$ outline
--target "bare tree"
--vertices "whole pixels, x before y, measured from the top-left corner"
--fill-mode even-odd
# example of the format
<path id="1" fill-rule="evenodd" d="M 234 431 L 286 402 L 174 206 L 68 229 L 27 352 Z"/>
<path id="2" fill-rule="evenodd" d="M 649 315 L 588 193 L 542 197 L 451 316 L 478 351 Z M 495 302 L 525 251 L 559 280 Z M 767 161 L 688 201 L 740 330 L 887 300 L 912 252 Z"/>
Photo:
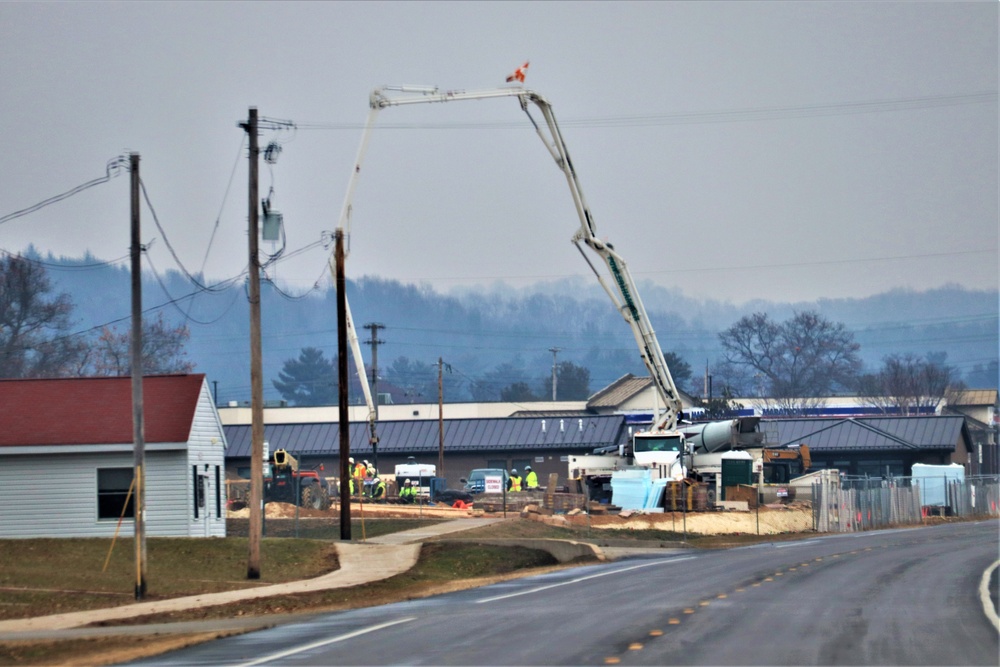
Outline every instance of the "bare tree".
<path id="1" fill-rule="evenodd" d="M 52 286 L 43 266 L 20 256 L 7 256 L 0 258 L 0 378 L 53 377 L 76 374 L 83 362 L 86 348 L 85 342 L 79 337 L 71 335 L 71 314 L 73 306 L 68 294 L 62 293 L 51 296 Z"/>
<path id="2" fill-rule="evenodd" d="M 724 350 L 724 362 L 745 379 L 751 378 L 758 388 L 758 395 L 768 397 L 773 406 L 786 411 L 796 412 L 815 404 L 838 389 L 854 385 L 861 363 L 858 353 L 860 347 L 843 324 L 831 322 L 814 311 L 798 313 L 783 323 L 773 322 L 765 313 L 756 313 L 742 318 L 719 336 Z"/>
<path id="3" fill-rule="evenodd" d="M 186 325 L 173 326 L 166 322 L 161 312 L 155 320 L 144 319 L 142 330 L 142 373 L 146 375 L 177 373 L 188 373 L 194 370 L 195 365 L 186 359 L 185 344 L 191 335 Z M 131 358 L 130 353 L 131 331 L 119 332 L 116 327 L 104 326 L 90 351 L 87 370 L 89 374 L 100 376 L 126 376 L 131 374 Z"/>
<path id="4" fill-rule="evenodd" d="M 910 353 L 890 355 L 884 358 L 882 368 L 875 373 L 862 375 L 858 380 L 857 393 L 864 403 L 878 409 L 882 412 L 909 415 L 936 411 L 942 403 L 955 391 L 960 391 L 963 387 L 954 368 L 946 365 L 940 355 L 923 357 Z"/>

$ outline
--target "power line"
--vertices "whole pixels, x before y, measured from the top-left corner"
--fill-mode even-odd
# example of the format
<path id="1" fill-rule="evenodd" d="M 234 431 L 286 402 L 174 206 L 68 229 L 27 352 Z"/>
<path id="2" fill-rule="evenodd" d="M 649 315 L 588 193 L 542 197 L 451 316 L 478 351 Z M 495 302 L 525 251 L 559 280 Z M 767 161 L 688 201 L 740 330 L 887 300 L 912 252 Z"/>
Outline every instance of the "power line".
<path id="1" fill-rule="evenodd" d="M 128 156 L 121 155 L 108 161 L 106 165 L 106 172 L 105 176 L 89 181 L 63 193 L 37 203 L 27 208 L 0 217 L 0 224 L 29 214 L 47 206 L 61 201 L 90 188 L 107 182 L 124 171 L 128 171 Z"/>
<path id="2" fill-rule="evenodd" d="M 53 262 L 49 262 L 25 256 L 19 253 L 12 252 L 5 249 L 0 249 L 0 254 L 9 257 L 17 257 L 32 264 L 56 271 L 87 271 L 102 268 L 112 267 L 129 258 L 127 254 L 112 260 L 91 262 L 84 264 L 68 264 Z M 64 259 L 63 261 L 74 261 L 72 260 Z"/>
<path id="3" fill-rule="evenodd" d="M 954 106 L 996 103 L 998 91 L 979 91 L 972 93 L 844 102 L 840 103 L 748 108 L 743 109 L 664 113 L 635 115 L 571 118 L 561 121 L 562 127 L 639 127 L 673 125 L 744 122 L 891 112 Z M 474 121 L 464 122 L 452 121 L 432 123 L 380 123 L 377 129 L 469 129 L 473 130 L 494 129 L 524 129 L 528 127 L 523 122 L 509 121 L 481 122 Z M 305 122 L 295 124 L 296 129 L 319 130 L 360 130 L 366 128 L 363 123 Z"/>

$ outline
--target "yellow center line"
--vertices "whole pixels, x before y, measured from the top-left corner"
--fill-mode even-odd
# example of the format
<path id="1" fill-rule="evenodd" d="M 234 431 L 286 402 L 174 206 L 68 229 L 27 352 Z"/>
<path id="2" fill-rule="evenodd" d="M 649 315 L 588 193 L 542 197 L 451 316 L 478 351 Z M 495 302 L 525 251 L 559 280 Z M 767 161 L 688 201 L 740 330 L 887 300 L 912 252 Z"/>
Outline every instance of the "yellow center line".
<path id="1" fill-rule="evenodd" d="M 620 662 L 620 658 L 616 657 L 606 657 L 604 660 L 604 664 L 619 664 Z"/>
<path id="2" fill-rule="evenodd" d="M 644 646 L 643 645 L 642 643 L 635 642 L 629 645 L 629 650 L 632 651 L 637 651 L 642 650 Z"/>
<path id="3" fill-rule="evenodd" d="M 680 619 L 678 618 L 670 618 L 668 621 L 668 625 L 679 625 L 680 623 Z"/>
<path id="4" fill-rule="evenodd" d="M 663 631 L 658 629 L 653 629 L 655 630 L 650 631 L 649 636 L 654 637 L 661 636 L 663 635 Z"/>

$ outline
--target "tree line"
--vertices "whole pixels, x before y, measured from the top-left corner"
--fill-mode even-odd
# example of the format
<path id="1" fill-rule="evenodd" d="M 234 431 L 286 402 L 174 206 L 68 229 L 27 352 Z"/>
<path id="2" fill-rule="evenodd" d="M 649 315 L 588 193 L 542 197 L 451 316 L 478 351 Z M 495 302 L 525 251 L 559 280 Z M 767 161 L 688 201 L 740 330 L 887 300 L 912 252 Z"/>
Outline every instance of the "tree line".
<path id="1" fill-rule="evenodd" d="M 735 403 L 735 397 L 766 399 L 767 406 L 787 414 L 799 414 L 833 395 L 854 394 L 873 407 L 900 414 L 916 414 L 933 408 L 965 386 L 942 352 L 923 357 L 912 354 L 892 354 L 884 358 L 881 367 L 872 372 L 863 372 L 859 345 L 842 323 L 834 323 L 813 311 L 804 311 L 778 323 L 762 312 L 746 316 L 718 335 L 725 354 L 716 362 L 712 385 L 718 387 L 718 395 L 705 390 L 704 378 L 694 378 L 690 365 L 673 353 L 664 354 L 676 386 L 688 392 L 714 418 L 744 407 Z M 328 405 L 337 402 L 336 371 L 338 359 L 326 359 L 320 349 L 304 348 L 297 359 L 287 359 L 275 386 L 284 398 L 294 405 Z M 468 379 L 469 391 L 475 401 L 531 402 L 552 399 L 553 376 L 549 374 L 532 380 L 520 363 L 503 363 L 476 380 Z M 416 399 L 411 402 L 435 402 L 439 393 L 439 369 L 401 356 L 384 369 L 384 383 Z M 555 383 L 559 400 L 585 400 L 592 394 L 588 369 L 566 360 L 555 365 Z M 449 380 L 448 395 L 454 396 L 463 380 Z"/>
<path id="2" fill-rule="evenodd" d="M 912 412 L 937 404 L 946 393 L 963 387 L 959 372 L 948 363 L 946 352 L 901 352 L 885 355 L 878 366 L 866 370 L 861 357 L 861 344 L 845 326 L 807 308 L 779 321 L 763 310 L 744 316 L 716 335 L 719 354 L 708 364 L 707 374 L 696 373 L 680 353 L 666 352 L 667 362 L 678 388 L 701 400 L 710 413 L 730 409 L 732 397 L 767 397 L 771 406 L 792 412 L 809 407 L 823 397 L 848 393 L 858 395 L 876 407 Z M 0 378 L 130 374 L 129 325 L 106 324 L 73 334 L 73 305 L 67 293 L 56 293 L 41 261 L 10 255 L 0 258 Z M 426 403 L 438 400 L 439 374 L 445 400 L 528 402 L 552 398 L 553 368 L 536 358 L 526 362 L 518 352 L 504 360 L 472 366 L 468 360 L 485 361 L 490 358 L 471 352 L 461 364 L 435 364 L 400 354 L 379 369 L 379 393 L 393 393 L 397 401 Z M 593 306 L 592 318 L 584 321 L 579 335 L 595 342 L 589 353 L 555 363 L 556 395 L 560 400 L 582 400 L 609 383 L 608 372 L 645 374 L 636 353 L 624 348 L 608 349 L 603 324 L 595 324 L 599 315 L 609 309 Z M 327 358 L 320 346 L 304 345 L 296 357 L 285 357 L 267 384 L 292 405 L 334 404 L 337 398 L 336 357 Z M 196 365 L 188 357 L 190 330 L 186 325 L 172 324 L 161 314 L 143 321 L 143 371 L 148 374 L 193 371 Z M 445 322 L 470 320 L 484 336 L 495 325 L 484 319 L 487 312 L 516 328 L 510 305 L 494 297 L 479 300 L 483 308 L 473 311 L 455 298 L 435 299 L 433 294 L 411 287 L 405 294 L 420 305 L 422 323 L 432 340 Z M 526 300 L 533 321 L 552 322 L 566 331 L 571 311 L 554 299 L 537 295 Z M 385 281 L 362 281 L 355 286 L 362 298 L 352 295 L 352 304 L 380 303 L 389 286 Z M 988 381 L 976 386 L 995 386 L 997 370 L 995 361 L 976 371 Z M 308 330 L 308 320 L 297 319 L 294 326 Z M 596 383 L 592 369 L 600 367 L 602 375 Z M 360 397 L 357 387 L 351 387 L 351 396 Z"/>

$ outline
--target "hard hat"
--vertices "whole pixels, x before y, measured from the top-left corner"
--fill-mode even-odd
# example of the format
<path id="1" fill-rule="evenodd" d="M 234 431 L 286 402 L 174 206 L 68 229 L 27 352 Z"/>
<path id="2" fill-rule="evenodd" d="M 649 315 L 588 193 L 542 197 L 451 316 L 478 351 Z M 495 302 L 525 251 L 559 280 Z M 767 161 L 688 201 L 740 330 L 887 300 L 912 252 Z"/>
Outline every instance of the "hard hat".
<path id="1" fill-rule="evenodd" d="M 512 474 L 516 474 L 518 472 L 516 468 L 514 469 L 512 469 L 511 472 Z"/>
<path id="2" fill-rule="evenodd" d="M 348 462 L 353 464 L 355 461 L 353 457 L 350 457 Z"/>
<path id="3" fill-rule="evenodd" d="M 532 470 L 531 466 L 529 465 L 525 467 L 525 470 L 528 471 Z"/>
<path id="4" fill-rule="evenodd" d="M 411 480 L 410 479 L 406 479 L 404 483 L 405 485 L 409 485 L 411 484 Z"/>

